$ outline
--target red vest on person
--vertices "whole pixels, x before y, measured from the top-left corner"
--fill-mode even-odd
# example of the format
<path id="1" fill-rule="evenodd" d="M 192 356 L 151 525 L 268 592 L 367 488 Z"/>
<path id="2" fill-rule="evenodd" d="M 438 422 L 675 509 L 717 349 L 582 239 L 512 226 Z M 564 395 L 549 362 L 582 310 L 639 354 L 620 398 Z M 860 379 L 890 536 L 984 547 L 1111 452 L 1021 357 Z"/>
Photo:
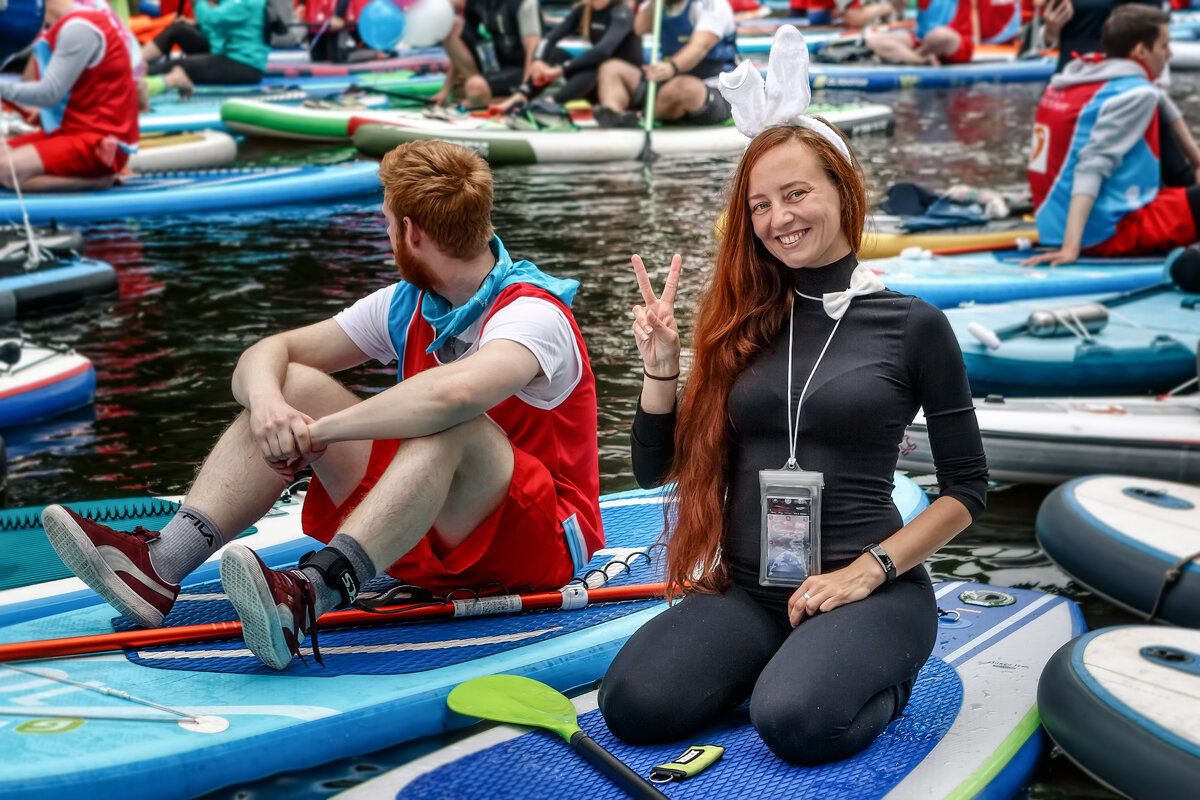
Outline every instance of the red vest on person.
<path id="1" fill-rule="evenodd" d="M 139 141 L 137 93 L 131 70 L 130 57 L 123 39 L 106 12 L 90 9 L 73 9 L 66 14 L 41 37 L 53 52 L 63 26 L 71 20 L 84 20 L 104 36 L 104 51 L 99 63 L 85 68 L 69 91 L 57 131 L 64 133 L 95 133 L 112 136 L 120 143 L 131 147 Z"/>
<path id="2" fill-rule="evenodd" d="M 484 327 L 493 314 L 519 297 L 536 297 L 557 305 L 571 324 L 582 362 L 582 376 L 570 396 L 555 408 L 547 409 L 531 405 L 514 395 L 488 411 L 487 415 L 503 429 L 512 444 L 544 463 L 556 482 L 557 520 L 564 525 L 569 544 L 575 536 L 583 543 L 583 564 L 605 544 L 599 507 L 599 472 L 597 430 L 597 401 L 594 376 L 583 338 L 569 308 L 544 289 L 523 282 L 503 289 L 483 320 Z M 405 378 L 438 365 L 435 356 L 426 352 L 435 337 L 433 327 L 421 316 L 419 300 L 407 330 L 401 372 Z"/>
<path id="3" fill-rule="evenodd" d="M 305 21 L 311 25 L 321 25 L 334 16 L 340 0 L 310 0 L 305 5 Z M 355 24 L 363 9 L 371 0 L 351 0 L 347 7 L 343 18 L 347 24 Z"/>

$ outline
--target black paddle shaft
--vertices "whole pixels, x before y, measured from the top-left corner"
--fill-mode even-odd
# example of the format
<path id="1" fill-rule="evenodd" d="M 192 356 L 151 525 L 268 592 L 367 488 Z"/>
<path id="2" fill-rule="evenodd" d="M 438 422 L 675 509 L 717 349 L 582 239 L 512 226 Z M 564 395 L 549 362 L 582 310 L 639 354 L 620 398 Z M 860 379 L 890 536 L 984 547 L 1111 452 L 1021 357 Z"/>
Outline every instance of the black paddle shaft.
<path id="1" fill-rule="evenodd" d="M 570 744 L 588 760 L 633 797 L 639 800 L 669 800 L 666 796 L 644 778 L 618 759 L 584 732 L 578 729 L 571 737 Z"/>

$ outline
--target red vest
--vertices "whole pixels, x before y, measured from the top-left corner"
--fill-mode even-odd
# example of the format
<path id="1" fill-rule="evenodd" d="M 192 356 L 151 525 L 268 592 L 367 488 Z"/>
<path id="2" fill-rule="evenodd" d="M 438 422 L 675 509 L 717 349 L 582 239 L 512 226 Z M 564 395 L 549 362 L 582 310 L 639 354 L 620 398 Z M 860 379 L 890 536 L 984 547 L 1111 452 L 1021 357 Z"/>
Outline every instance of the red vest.
<path id="1" fill-rule="evenodd" d="M 488 411 L 487 415 L 503 429 L 512 444 L 544 463 L 555 480 L 559 523 L 565 522 L 573 516 L 585 545 L 584 564 L 604 543 L 599 506 L 599 476 L 597 426 L 597 401 L 594 377 L 583 338 L 569 309 L 547 291 L 528 284 L 515 284 L 502 290 L 483 322 L 484 326 L 494 313 L 519 297 L 537 297 L 557 305 L 571 324 L 582 362 L 582 376 L 569 397 L 552 410 L 530 405 L 515 394 Z M 438 365 L 435 356 L 425 352 L 434 339 L 433 327 L 421 317 L 419 300 L 407 331 L 405 351 L 401 354 L 405 378 Z"/>
<path id="2" fill-rule="evenodd" d="M 103 55 L 97 65 L 85 68 L 69 91 L 58 132 L 67 133 L 94 133 L 113 136 L 118 142 L 130 146 L 135 145 L 139 138 L 137 93 L 131 70 L 130 58 L 120 32 L 115 27 L 110 16 L 106 12 L 89 9 L 72 9 L 42 36 L 52 52 L 63 26 L 70 20 L 84 20 L 103 35 L 104 41 Z"/>

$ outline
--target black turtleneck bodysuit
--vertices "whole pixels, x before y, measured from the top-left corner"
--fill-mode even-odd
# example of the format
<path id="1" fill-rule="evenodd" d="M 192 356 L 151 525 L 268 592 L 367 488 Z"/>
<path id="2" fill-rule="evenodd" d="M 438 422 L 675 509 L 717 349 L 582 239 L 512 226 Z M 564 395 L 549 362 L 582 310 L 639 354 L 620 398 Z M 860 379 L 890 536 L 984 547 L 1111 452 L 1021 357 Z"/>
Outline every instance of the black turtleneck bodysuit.
<path id="1" fill-rule="evenodd" d="M 793 588 L 759 586 L 760 528 L 759 469 L 782 469 L 789 454 L 787 364 L 789 336 L 793 337 L 792 410 L 834 325 L 820 301 L 822 293 L 846 289 L 858 260 L 851 254 L 825 267 L 794 269 L 794 329 L 787 316 L 775 337 L 735 380 L 727 403 L 732 446 L 731 476 L 722 549 L 733 586 L 722 595 L 692 594 L 637 632 L 611 666 L 601 693 L 601 706 L 614 733 L 635 742 L 669 741 L 686 735 L 751 696 L 751 716 L 767 744 L 784 759 L 802 764 L 846 757 L 869 744 L 905 704 L 917 671 L 931 652 L 936 634 L 936 604 L 926 569 L 918 565 L 864 599 L 809 618 L 793 631 L 785 609 Z M 941 495 L 957 498 L 975 518 L 984 508 L 987 469 L 960 349 L 943 312 L 917 298 L 886 290 L 853 298 L 809 385 L 802 407 L 796 456 L 800 467 L 823 473 L 822 572 L 845 567 L 867 547 L 895 533 L 904 524 L 890 497 L 900 441 L 919 407 L 925 410 Z M 642 486 L 659 485 L 673 458 L 675 414 L 650 415 L 638 408 L 633 426 L 632 455 L 635 475 Z"/>

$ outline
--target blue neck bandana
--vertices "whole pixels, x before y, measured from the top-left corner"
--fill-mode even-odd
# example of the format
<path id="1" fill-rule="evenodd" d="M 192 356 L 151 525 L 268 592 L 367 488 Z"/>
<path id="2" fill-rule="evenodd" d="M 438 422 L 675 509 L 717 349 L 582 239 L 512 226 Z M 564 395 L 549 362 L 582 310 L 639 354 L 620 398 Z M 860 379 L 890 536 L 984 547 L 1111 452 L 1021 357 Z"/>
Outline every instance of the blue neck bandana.
<path id="1" fill-rule="evenodd" d="M 502 290 L 517 283 L 525 283 L 544 289 L 569 307 L 579 286 L 579 281 L 555 278 L 542 272 L 532 263 L 526 260 L 513 262 L 498 236 L 494 236 L 489 246 L 496 259 L 496 265 L 485 278 L 474 296 L 461 306 L 452 307 L 446 299 L 431 291 L 424 294 L 421 307 L 421 315 L 434 328 L 435 338 L 426 353 L 433 353 L 442 347 L 450 338 L 460 336 L 496 300 Z"/>

